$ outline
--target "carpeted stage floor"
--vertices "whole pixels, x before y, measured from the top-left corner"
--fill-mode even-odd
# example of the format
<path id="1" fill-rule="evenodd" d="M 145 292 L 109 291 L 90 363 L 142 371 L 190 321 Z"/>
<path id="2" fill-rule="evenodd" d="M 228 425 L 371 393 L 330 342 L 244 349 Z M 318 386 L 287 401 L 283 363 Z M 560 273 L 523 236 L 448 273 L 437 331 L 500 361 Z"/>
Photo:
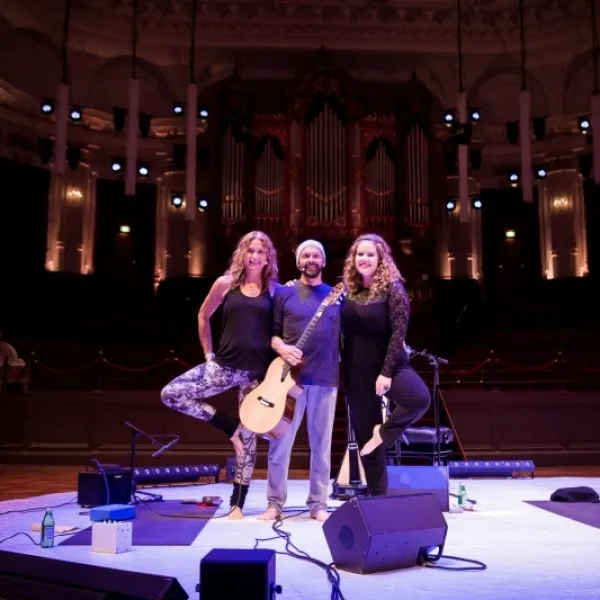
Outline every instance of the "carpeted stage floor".
<path id="1" fill-rule="evenodd" d="M 545 501 L 556 488 L 585 485 L 600 490 L 600 478 L 573 478 L 558 477 L 528 480 L 466 480 L 468 495 L 478 501 L 477 511 L 458 514 L 447 513 L 448 533 L 445 554 L 483 561 L 488 569 L 481 572 L 450 572 L 439 569 L 420 567 L 370 575 L 358 575 L 341 572 L 341 590 L 347 600 L 386 598 L 437 599 L 457 597 L 481 600 L 534 598 L 542 600 L 584 599 L 599 598 L 597 549 L 600 545 L 600 520 L 590 520 L 589 511 L 600 511 L 599 505 L 581 507 L 583 523 L 576 520 L 577 508 L 570 507 L 566 516 L 532 505 L 529 501 Z M 81 546 L 65 540 L 53 549 L 43 550 L 22 535 L 0 544 L 1 549 L 127 570 L 175 576 L 193 600 L 198 598 L 199 562 L 212 547 L 253 548 L 256 538 L 267 538 L 273 535 L 270 524 L 256 520 L 265 503 L 265 481 L 253 482 L 247 503 L 247 518 L 242 522 L 216 518 L 204 523 L 146 514 L 138 524 L 147 534 L 138 534 L 138 543 L 131 552 L 118 555 L 93 554 L 79 533 Z M 276 555 L 277 581 L 283 588 L 282 600 L 327 599 L 331 597 L 331 588 L 324 571 L 313 565 L 290 557 Z M 306 513 L 287 519 L 283 527 L 292 534 L 292 541 L 300 548 L 321 561 L 330 562 L 331 557 L 321 524 L 309 519 Z M 0 512 L 58 505 L 75 498 L 75 491 L 1 502 Z M 225 483 L 206 486 L 164 488 L 159 491 L 169 500 L 215 495 L 228 499 L 231 487 Z M 41 520 L 41 512 L 11 513 L 0 515 L 0 540 L 20 531 L 31 531 L 31 525 Z M 89 521 L 76 504 L 71 503 L 55 509 L 57 525 L 88 527 Z M 307 491 L 307 481 L 290 481 L 288 507 L 302 509 Z M 171 502 L 151 506 L 161 512 L 192 510 L 188 505 Z M 150 542 L 155 539 L 160 528 L 164 528 L 163 544 L 177 542 L 182 545 L 148 545 L 148 526 L 151 530 Z M 283 550 L 283 540 L 262 542 L 260 546 Z M 461 567 L 466 565 L 442 559 L 439 566 Z M 179 529 L 185 522 L 190 531 L 173 533 L 174 521 Z M 456 492 L 457 482 L 451 480 L 451 491 Z M 216 517 L 227 511 L 223 508 L 217 511 Z M 139 507 L 140 515 L 149 508 Z M 31 536 L 38 541 L 39 533 Z"/>

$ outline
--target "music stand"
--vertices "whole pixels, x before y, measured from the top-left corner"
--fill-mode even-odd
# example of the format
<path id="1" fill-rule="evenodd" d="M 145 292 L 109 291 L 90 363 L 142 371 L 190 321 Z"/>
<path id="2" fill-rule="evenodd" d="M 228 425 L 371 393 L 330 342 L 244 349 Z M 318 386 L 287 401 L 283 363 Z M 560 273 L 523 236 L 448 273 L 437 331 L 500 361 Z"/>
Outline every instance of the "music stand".
<path id="1" fill-rule="evenodd" d="M 173 447 L 179 440 L 179 436 L 172 434 L 151 436 L 132 424 L 126 421 L 125 424 L 131 431 L 130 454 L 131 490 L 131 504 L 137 504 L 136 494 L 147 496 L 146 502 L 159 502 L 163 501 L 162 495 L 143 491 L 138 491 L 136 487 L 134 471 L 135 465 L 136 450 L 137 438 L 142 437 L 150 441 L 153 445 L 159 448 L 151 455 L 153 459 Z M 170 438 L 166 444 L 162 444 L 158 438 Z"/>

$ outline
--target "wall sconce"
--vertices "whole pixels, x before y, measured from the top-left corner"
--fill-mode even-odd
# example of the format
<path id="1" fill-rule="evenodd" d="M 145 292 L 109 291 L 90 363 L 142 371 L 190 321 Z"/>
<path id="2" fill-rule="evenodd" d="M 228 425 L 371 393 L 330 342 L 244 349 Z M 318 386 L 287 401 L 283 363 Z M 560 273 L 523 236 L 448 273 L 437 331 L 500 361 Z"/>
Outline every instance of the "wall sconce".
<path id="1" fill-rule="evenodd" d="M 80 188 L 69 186 L 67 188 L 65 196 L 67 203 L 75 205 L 80 204 L 83 199 L 83 193 Z"/>
<path id="2" fill-rule="evenodd" d="M 559 213 L 565 213 L 571 211 L 571 202 L 570 198 L 563 196 L 559 197 L 555 197 L 552 202 L 552 212 Z"/>

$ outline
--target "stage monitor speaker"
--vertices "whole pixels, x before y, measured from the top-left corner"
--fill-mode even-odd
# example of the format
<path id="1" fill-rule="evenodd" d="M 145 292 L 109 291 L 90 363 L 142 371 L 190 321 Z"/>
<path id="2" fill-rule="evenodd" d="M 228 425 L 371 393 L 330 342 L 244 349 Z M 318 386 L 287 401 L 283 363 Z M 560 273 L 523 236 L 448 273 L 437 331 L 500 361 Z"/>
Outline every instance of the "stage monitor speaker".
<path id="1" fill-rule="evenodd" d="M 447 534 L 447 524 L 443 514 L 431 492 L 417 492 L 406 490 L 393 495 L 359 498 L 355 498 L 340 506 L 322 526 L 335 566 L 339 569 L 355 573 L 364 574 L 408 568 L 421 564 L 425 557 L 441 555 Z"/>
<path id="2" fill-rule="evenodd" d="M 237 598 L 247 600 L 274 600 L 276 593 L 281 593 L 281 587 L 276 584 L 276 554 L 274 550 L 268 549 L 244 549 L 214 548 L 200 561 L 200 599 L 205 600 L 223 600 L 227 598 Z"/>
<path id="3" fill-rule="evenodd" d="M 108 504 L 128 504 L 131 500 L 132 487 L 131 478 L 131 469 L 118 468 L 112 470 L 106 469 L 105 474 L 95 471 L 87 471 L 78 473 L 78 492 L 77 503 L 82 507 L 86 508 L 100 506 Z M 110 498 L 107 499 L 107 485 Z"/>
<path id="4" fill-rule="evenodd" d="M 89 565 L 50 558 L 23 554 L 0 550 L 0 599 L 5 600 L 180 600 L 188 600 L 189 596 L 174 577 L 140 573 Z"/>
<path id="5" fill-rule="evenodd" d="M 431 492 L 436 499 L 440 508 L 444 512 L 449 512 L 449 469 L 447 466 L 417 465 L 396 465 L 387 467 L 388 483 L 388 494 L 394 494 L 400 491 L 410 490 L 420 492 Z"/>

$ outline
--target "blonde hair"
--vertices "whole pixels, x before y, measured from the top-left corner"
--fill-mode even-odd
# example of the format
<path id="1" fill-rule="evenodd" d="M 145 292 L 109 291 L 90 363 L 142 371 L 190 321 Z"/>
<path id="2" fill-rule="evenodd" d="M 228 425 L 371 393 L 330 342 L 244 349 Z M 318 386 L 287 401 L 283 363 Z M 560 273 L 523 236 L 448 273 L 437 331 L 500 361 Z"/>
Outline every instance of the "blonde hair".
<path id="1" fill-rule="evenodd" d="M 244 258 L 252 242 L 256 240 L 261 241 L 266 252 L 267 260 L 266 264 L 262 272 L 262 290 L 268 289 L 278 282 L 278 273 L 277 252 L 271 240 L 266 234 L 261 231 L 253 231 L 244 235 L 239 241 L 232 255 L 230 266 L 226 273 L 232 278 L 230 289 L 236 289 L 245 283 L 245 279 L 246 273 L 244 265 Z"/>
<path id="2" fill-rule="evenodd" d="M 357 238 L 352 244 L 347 254 L 344 265 L 343 274 L 343 278 L 344 284 L 350 296 L 355 296 L 362 285 L 362 277 L 358 272 L 356 268 L 355 261 L 358 245 L 363 242 L 370 242 L 375 245 L 378 257 L 378 264 L 374 275 L 373 282 L 369 289 L 368 299 L 373 299 L 379 297 L 386 292 L 390 285 L 396 281 L 405 282 L 392 256 L 391 249 L 385 240 L 380 236 L 376 234 L 363 234 Z"/>

